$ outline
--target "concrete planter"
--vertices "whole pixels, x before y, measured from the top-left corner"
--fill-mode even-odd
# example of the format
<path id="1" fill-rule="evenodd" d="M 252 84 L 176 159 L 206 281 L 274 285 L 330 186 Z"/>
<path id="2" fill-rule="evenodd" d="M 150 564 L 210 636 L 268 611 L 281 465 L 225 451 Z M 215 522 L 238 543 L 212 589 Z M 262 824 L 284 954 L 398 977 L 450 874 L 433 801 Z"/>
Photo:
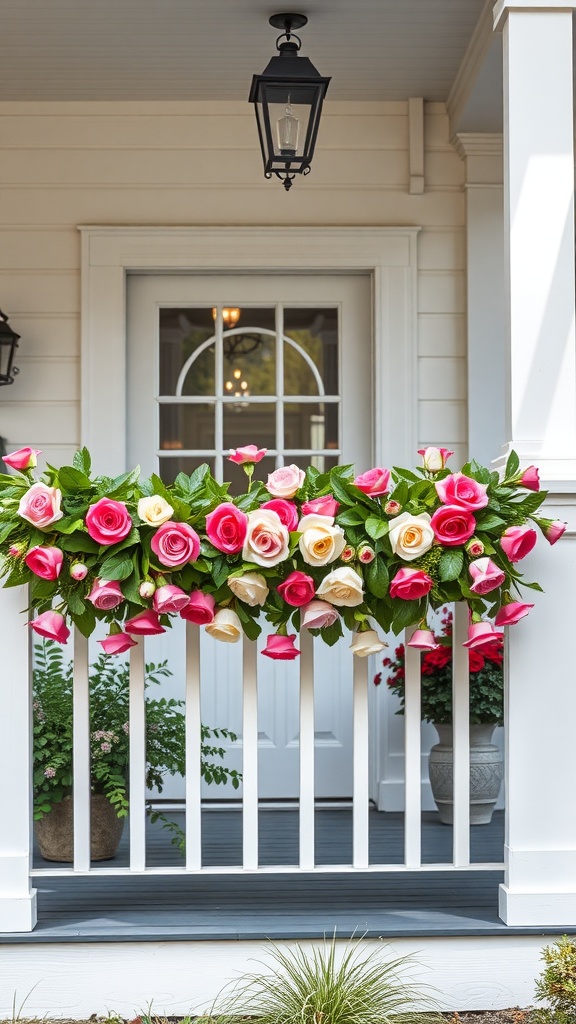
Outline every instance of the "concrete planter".
<path id="1" fill-rule="evenodd" d="M 49 813 L 34 823 L 36 837 L 42 858 L 49 861 L 73 862 L 73 802 L 71 797 L 66 797 L 62 802 L 54 805 Z M 113 807 L 103 794 L 93 794 L 91 800 L 91 860 L 95 861 L 111 859 L 115 856 L 123 831 L 125 819 L 117 817 Z"/>
<path id="2" fill-rule="evenodd" d="M 470 825 L 486 824 L 490 823 L 503 778 L 503 761 L 502 752 L 491 740 L 495 725 L 487 724 L 470 725 Z M 432 793 L 438 808 L 441 822 L 447 824 L 453 824 L 453 754 L 452 725 L 434 723 L 440 742 L 432 747 L 429 756 L 429 774 Z"/>

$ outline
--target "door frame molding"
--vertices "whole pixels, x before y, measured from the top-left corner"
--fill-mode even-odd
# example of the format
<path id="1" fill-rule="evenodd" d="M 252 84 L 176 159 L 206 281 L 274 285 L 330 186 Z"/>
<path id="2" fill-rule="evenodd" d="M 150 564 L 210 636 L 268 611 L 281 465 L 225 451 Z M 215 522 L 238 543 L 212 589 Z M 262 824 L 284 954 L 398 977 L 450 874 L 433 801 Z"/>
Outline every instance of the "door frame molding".
<path id="1" fill-rule="evenodd" d="M 277 273 L 370 273 L 372 282 L 373 401 L 374 415 L 372 446 L 376 464 L 410 464 L 417 442 L 417 245 L 418 227 L 373 228 L 369 227 L 322 228 L 308 227 L 126 227 L 82 225 L 81 336 L 81 441 L 91 450 L 95 471 L 118 475 L 130 467 L 126 467 L 126 395 L 127 373 L 126 346 L 126 276 L 131 273 Z"/>

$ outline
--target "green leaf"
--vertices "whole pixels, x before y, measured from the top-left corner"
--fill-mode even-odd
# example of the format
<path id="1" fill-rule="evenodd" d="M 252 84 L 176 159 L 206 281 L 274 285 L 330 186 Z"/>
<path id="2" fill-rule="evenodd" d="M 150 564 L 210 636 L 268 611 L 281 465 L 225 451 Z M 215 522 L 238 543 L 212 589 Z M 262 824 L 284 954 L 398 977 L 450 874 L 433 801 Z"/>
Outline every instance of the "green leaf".
<path id="1" fill-rule="evenodd" d="M 496 529 L 505 525 L 505 520 L 494 514 L 487 514 L 485 515 L 479 515 L 477 521 L 478 529 L 483 531 Z"/>
<path id="2" fill-rule="evenodd" d="M 243 628 L 244 632 L 249 639 L 253 641 L 257 639 L 261 632 L 261 628 L 256 619 L 249 615 L 245 608 L 240 601 L 236 601 L 236 610 Z"/>
<path id="3" fill-rule="evenodd" d="M 99 572 L 100 578 L 109 581 L 122 581 L 128 578 L 133 573 L 133 564 L 131 558 L 124 557 L 122 558 L 115 558 L 113 557 L 105 561 L 101 566 Z"/>
<path id="4" fill-rule="evenodd" d="M 416 624 L 422 619 L 423 611 L 423 603 L 420 601 L 403 601 L 397 598 L 393 603 L 393 613 L 392 626 L 393 632 L 397 635 L 407 626 Z"/>
<path id="5" fill-rule="evenodd" d="M 78 531 L 71 535 L 63 537 L 59 545 L 64 551 L 73 552 L 94 553 L 98 552 L 99 546 L 88 534 Z"/>
<path id="6" fill-rule="evenodd" d="M 95 611 L 91 604 L 86 604 L 82 614 L 71 613 L 71 618 L 84 637 L 89 637 L 95 629 L 96 621 Z"/>
<path id="7" fill-rule="evenodd" d="M 55 531 L 64 534 L 71 534 L 78 530 L 81 530 L 84 526 L 84 520 L 73 517 L 63 517 L 62 519 L 51 525 L 51 529 Z"/>
<path id="8" fill-rule="evenodd" d="M 439 562 L 439 570 L 440 580 L 444 582 L 456 580 L 462 571 L 464 559 L 462 550 L 445 550 L 442 555 Z"/>
<path id="9" fill-rule="evenodd" d="M 334 623 L 319 630 L 319 634 L 323 641 L 330 647 L 334 645 L 343 635 L 342 627 L 340 617 Z"/>
<path id="10" fill-rule="evenodd" d="M 67 466 L 62 466 L 58 472 L 58 480 L 62 488 L 68 491 L 84 490 L 93 488 L 93 483 L 85 473 L 76 468 Z"/>
<path id="11" fill-rule="evenodd" d="M 367 510 L 357 507 L 358 508 L 349 509 L 336 516 L 336 523 L 343 526 L 360 526 L 364 524 L 368 515 Z"/>
<path id="12" fill-rule="evenodd" d="M 82 615 L 86 607 L 84 602 L 80 596 L 75 591 L 71 591 L 68 595 L 67 600 L 68 607 L 71 614 Z"/>
<path id="13" fill-rule="evenodd" d="M 366 519 L 365 526 L 366 531 L 371 538 L 376 541 L 387 535 L 389 531 L 389 523 L 374 516 L 370 516 Z"/>
<path id="14" fill-rule="evenodd" d="M 512 450 L 509 455 L 506 465 L 505 470 L 505 478 L 509 478 L 517 473 L 520 467 L 520 461 L 518 456 L 516 452 Z"/>
<path id="15" fill-rule="evenodd" d="M 87 476 L 89 475 L 91 468 L 91 457 L 88 448 L 84 447 L 73 455 L 73 467 Z"/>
<path id="16" fill-rule="evenodd" d="M 378 554 L 375 559 L 368 565 L 366 572 L 366 579 L 368 590 L 377 598 L 384 598 L 388 592 L 389 582 L 389 573 L 384 559 Z"/>

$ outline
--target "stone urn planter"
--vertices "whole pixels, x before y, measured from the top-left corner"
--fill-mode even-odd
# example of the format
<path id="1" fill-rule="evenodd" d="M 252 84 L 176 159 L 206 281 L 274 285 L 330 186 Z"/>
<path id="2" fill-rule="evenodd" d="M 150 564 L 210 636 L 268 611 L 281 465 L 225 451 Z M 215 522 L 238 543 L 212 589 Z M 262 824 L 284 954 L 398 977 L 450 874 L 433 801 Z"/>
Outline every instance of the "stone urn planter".
<path id="1" fill-rule="evenodd" d="M 502 752 L 491 740 L 495 725 L 490 723 L 470 725 L 470 825 L 488 824 L 491 820 L 503 778 L 503 761 Z M 439 735 L 439 742 L 431 748 L 429 759 L 429 774 L 432 793 L 438 809 L 441 822 L 445 824 L 453 824 L 453 755 L 452 724 L 433 723 Z"/>
<path id="2" fill-rule="evenodd" d="M 73 843 L 73 802 L 71 797 L 65 797 L 63 801 L 53 805 L 49 813 L 34 823 L 36 837 L 42 858 L 49 861 L 72 862 L 74 858 Z M 125 818 L 117 818 L 114 808 L 103 794 L 93 794 L 91 798 L 91 861 L 112 859 L 116 854 L 123 831 Z"/>

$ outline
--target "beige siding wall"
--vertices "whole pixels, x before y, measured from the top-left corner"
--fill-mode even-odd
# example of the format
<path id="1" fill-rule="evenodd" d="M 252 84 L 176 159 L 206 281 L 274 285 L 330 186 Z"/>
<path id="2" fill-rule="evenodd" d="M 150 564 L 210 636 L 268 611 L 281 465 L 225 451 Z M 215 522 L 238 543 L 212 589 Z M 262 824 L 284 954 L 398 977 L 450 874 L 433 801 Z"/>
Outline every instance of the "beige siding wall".
<path id="1" fill-rule="evenodd" d="M 252 111 L 246 103 L 0 103 L 0 305 L 22 338 L 17 361 L 22 373 L 13 387 L 1 389 L 0 433 L 12 448 L 27 444 L 42 448 L 51 462 L 66 459 L 79 443 L 80 243 L 77 224 L 138 225 L 220 225 L 419 226 L 419 435 L 422 445 L 436 443 L 456 448 L 460 460 L 466 455 L 465 285 L 463 164 L 449 143 L 447 117 L 441 104 L 428 104 L 425 118 L 426 186 L 424 195 L 408 194 L 408 134 L 407 103 L 327 103 L 312 173 L 286 194 L 278 182 L 263 179 Z"/>

